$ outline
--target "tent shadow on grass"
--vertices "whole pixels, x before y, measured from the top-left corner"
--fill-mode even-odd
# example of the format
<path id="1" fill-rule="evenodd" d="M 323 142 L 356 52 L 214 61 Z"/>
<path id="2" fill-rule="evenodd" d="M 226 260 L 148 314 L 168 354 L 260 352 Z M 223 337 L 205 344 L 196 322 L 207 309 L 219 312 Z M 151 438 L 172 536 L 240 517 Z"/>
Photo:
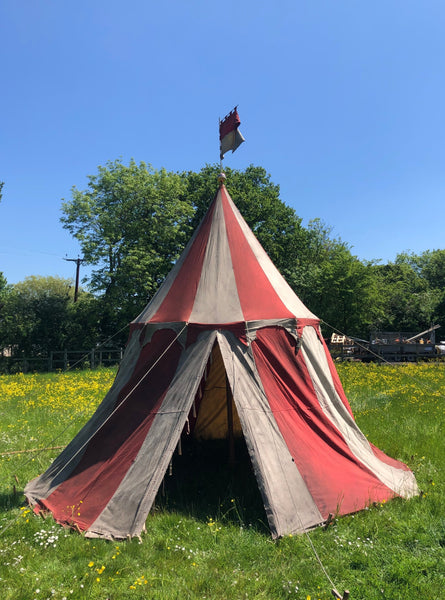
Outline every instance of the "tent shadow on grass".
<path id="1" fill-rule="evenodd" d="M 172 474 L 166 473 L 163 484 L 160 488 L 152 511 L 170 511 L 180 513 L 204 522 L 212 519 L 237 526 L 252 527 L 269 536 L 270 532 L 263 504 L 244 440 L 240 439 L 235 441 L 235 461 L 230 465 L 227 440 L 189 441 L 183 444 L 181 455 L 174 454 L 172 464 Z"/>

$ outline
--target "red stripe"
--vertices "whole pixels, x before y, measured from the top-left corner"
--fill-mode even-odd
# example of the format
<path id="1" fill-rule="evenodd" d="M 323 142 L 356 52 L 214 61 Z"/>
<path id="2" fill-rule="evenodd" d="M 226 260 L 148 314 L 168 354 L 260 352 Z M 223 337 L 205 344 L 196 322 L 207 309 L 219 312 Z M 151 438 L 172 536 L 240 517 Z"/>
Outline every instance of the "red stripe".
<path id="1" fill-rule="evenodd" d="M 174 281 L 162 303 L 150 322 L 187 322 L 192 311 L 201 275 L 213 215 L 215 207 L 215 201 L 214 201 L 200 227 L 196 237 Z"/>
<path id="2" fill-rule="evenodd" d="M 222 187 L 221 196 L 234 273 L 243 316 L 246 321 L 262 319 L 285 318 L 295 317 L 283 303 L 261 267 L 242 230 L 236 218 L 230 205 L 226 189 Z"/>
<path id="3" fill-rule="evenodd" d="M 88 445 L 80 462 L 67 479 L 45 500 L 40 501 L 43 507 L 52 511 L 55 519 L 59 522 L 77 526 L 82 530 L 87 530 L 104 509 L 122 481 L 136 457 L 160 407 L 176 370 L 181 352 L 180 343 L 174 343 L 145 379 L 94 437 Z M 116 402 L 116 407 L 155 362 L 176 336 L 172 330 L 160 330 L 154 334 L 152 341 L 143 348 L 132 376 L 127 385 L 122 389 Z"/>
<path id="4" fill-rule="evenodd" d="M 345 406 L 353 418 L 354 417 L 345 393 L 331 356 L 323 339 L 323 342 L 327 356 L 329 366 L 335 389 Z M 381 450 L 372 444 L 370 444 L 372 450 L 375 456 L 384 463 L 396 468 L 401 469 L 406 471 L 410 471 L 409 467 L 403 463 L 392 458 L 387 455 Z"/>
<path id="5" fill-rule="evenodd" d="M 389 499 L 396 495 L 377 478 L 353 455 L 340 432 L 326 416 L 319 405 L 312 382 L 301 352 L 297 351 L 295 340 L 284 330 L 279 328 L 266 328 L 257 332 L 256 339 L 252 346 L 258 371 L 272 411 L 280 430 L 298 469 L 302 476 L 321 514 L 326 519 L 330 513 L 346 514 L 363 508 L 371 502 Z"/>

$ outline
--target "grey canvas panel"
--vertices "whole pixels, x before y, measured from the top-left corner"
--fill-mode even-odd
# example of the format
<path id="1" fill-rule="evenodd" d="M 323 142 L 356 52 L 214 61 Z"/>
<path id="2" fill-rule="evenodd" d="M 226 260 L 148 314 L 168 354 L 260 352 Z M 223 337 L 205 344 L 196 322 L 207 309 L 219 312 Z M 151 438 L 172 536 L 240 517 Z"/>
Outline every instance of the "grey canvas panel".
<path id="1" fill-rule="evenodd" d="M 199 323 L 208 323 L 210 318 L 212 323 L 225 323 L 243 321 L 243 314 L 241 309 L 233 267 L 231 254 L 225 224 L 222 202 L 216 204 L 208 240 L 199 283 L 192 311 L 189 321 Z"/>
<path id="2" fill-rule="evenodd" d="M 397 494 L 403 497 L 409 497 L 418 494 L 418 488 L 413 472 L 396 468 L 378 459 L 375 455 L 366 437 L 361 431 L 338 395 L 335 389 L 325 351 L 313 327 L 305 327 L 302 334 L 301 347 L 314 387 L 318 400 L 323 411 L 341 433 L 351 451 L 378 479 Z"/>
<path id="3" fill-rule="evenodd" d="M 323 519 L 299 472 L 282 436 L 271 410 L 260 380 L 253 358 L 248 347 L 244 346 L 231 332 L 221 331 L 218 335 L 218 341 L 245 438 L 264 503 L 271 531 L 274 538 L 307 530 L 323 522 Z"/>
<path id="4" fill-rule="evenodd" d="M 147 517 L 185 424 L 216 337 L 216 331 L 206 331 L 199 336 L 197 342 L 183 351 L 177 370 L 162 404 L 154 419 L 147 436 L 140 449 L 136 458 L 109 503 L 93 524 L 88 529 L 87 536 L 94 537 L 124 538 L 139 535 L 142 531 Z"/>
<path id="5" fill-rule="evenodd" d="M 295 318 L 287 318 L 283 319 L 264 319 L 245 322 L 247 340 L 250 343 L 255 340 L 257 331 L 266 327 L 281 327 L 287 330 L 289 334 L 293 336 L 296 340 L 297 344 L 299 343 L 299 339 L 297 335 L 297 326 L 298 320 Z"/>

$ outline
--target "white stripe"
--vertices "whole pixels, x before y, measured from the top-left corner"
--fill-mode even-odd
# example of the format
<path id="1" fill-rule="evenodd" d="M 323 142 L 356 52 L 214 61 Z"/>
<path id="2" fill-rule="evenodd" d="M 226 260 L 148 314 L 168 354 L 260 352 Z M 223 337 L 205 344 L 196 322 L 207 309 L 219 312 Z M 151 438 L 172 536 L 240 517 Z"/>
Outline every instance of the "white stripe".
<path id="1" fill-rule="evenodd" d="M 221 192 L 219 190 L 213 216 L 199 283 L 193 308 L 189 319 L 190 323 L 226 323 L 243 321 L 243 315 L 239 299 L 227 234 L 221 199 Z"/>
<path id="2" fill-rule="evenodd" d="M 344 405 L 336 390 L 330 371 L 324 347 L 321 343 L 313 327 L 304 327 L 301 345 L 301 351 L 313 383 L 317 398 L 323 411 L 343 436 L 351 452 L 383 483 L 397 494 L 407 498 L 419 493 L 414 475 L 409 471 L 398 469 L 378 459 L 373 452 L 369 443 Z"/>

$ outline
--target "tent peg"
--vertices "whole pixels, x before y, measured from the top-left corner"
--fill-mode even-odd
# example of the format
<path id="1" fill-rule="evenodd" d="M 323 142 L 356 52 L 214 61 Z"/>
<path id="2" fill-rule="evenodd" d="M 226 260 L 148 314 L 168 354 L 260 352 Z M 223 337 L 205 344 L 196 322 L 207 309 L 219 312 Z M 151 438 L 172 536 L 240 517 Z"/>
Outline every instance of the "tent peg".
<path id="1" fill-rule="evenodd" d="M 335 588 L 331 590 L 332 595 L 338 600 L 348 600 L 350 592 L 347 590 L 344 591 L 343 596 L 341 596 L 339 592 L 338 592 Z"/>
<path id="2" fill-rule="evenodd" d="M 333 513 L 329 513 L 328 517 L 325 522 L 324 527 L 324 529 L 326 529 L 330 526 L 329 525 L 333 523 L 335 519 Z"/>

